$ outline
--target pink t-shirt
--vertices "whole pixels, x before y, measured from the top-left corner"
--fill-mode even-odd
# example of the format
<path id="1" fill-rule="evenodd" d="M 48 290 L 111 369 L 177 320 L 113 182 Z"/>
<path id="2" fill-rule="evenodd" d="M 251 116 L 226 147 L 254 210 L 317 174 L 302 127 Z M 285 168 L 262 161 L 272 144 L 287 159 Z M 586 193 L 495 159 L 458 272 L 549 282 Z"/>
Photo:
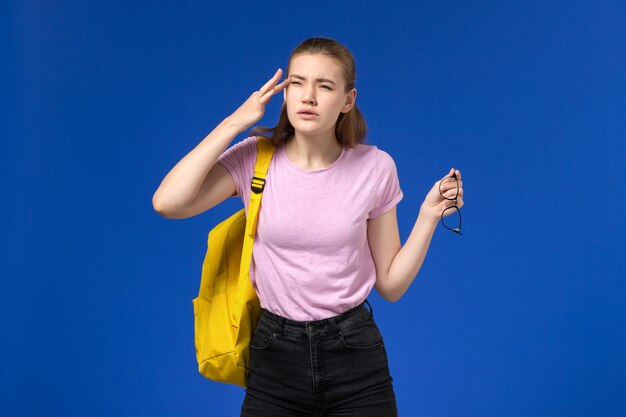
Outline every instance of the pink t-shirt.
<path id="1" fill-rule="evenodd" d="M 250 276 L 263 308 L 281 316 L 300 321 L 309 321 L 323 319 L 340 314 L 362 303 L 367 297 L 376 281 L 376 274 L 367 239 L 367 219 L 378 217 L 394 207 L 404 197 L 400 187 L 395 164 L 390 155 L 372 145 L 359 144 L 353 149 L 344 148 L 338 158 L 328 167 L 318 170 L 305 170 L 293 164 L 288 158 L 283 145 L 277 148 L 269 167 L 262 199 L 254 245 Z M 247 212 L 250 198 L 250 186 L 257 154 L 257 136 L 251 136 L 228 148 L 217 161 L 230 173 Z"/>

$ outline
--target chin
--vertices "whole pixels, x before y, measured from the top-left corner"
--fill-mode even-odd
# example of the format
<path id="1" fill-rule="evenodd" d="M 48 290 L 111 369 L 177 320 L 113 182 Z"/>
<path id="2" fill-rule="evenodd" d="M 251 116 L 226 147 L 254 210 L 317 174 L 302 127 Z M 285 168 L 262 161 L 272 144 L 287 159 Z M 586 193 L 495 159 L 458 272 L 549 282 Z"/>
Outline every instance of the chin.
<path id="1" fill-rule="evenodd" d="M 317 130 L 317 127 L 312 125 L 311 123 L 302 122 L 301 120 L 298 120 L 294 123 L 290 121 L 291 125 L 295 128 L 293 129 L 304 132 L 309 132 L 315 130 Z"/>

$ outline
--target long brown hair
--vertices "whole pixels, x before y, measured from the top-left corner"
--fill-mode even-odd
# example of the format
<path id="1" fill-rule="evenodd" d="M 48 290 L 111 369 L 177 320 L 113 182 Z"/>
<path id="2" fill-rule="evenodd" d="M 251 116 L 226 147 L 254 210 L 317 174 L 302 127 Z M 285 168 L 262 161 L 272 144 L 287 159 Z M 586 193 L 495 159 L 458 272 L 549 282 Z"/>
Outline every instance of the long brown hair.
<path id="1" fill-rule="evenodd" d="M 306 39 L 291 52 L 286 73 L 288 75 L 292 59 L 299 54 L 323 54 L 335 59 L 341 65 L 346 86 L 344 92 L 348 92 L 354 87 L 356 75 L 355 63 L 352 53 L 344 46 L 335 40 L 321 37 Z M 343 146 L 351 148 L 359 143 L 363 143 L 367 129 L 367 125 L 356 104 L 346 113 L 340 113 L 335 126 L 335 132 L 338 142 Z M 260 126 L 255 127 L 250 131 L 252 136 L 261 134 L 270 133 L 269 137 L 276 146 L 291 139 L 296 133 L 288 118 L 286 104 L 283 103 L 277 125 L 272 128 Z"/>

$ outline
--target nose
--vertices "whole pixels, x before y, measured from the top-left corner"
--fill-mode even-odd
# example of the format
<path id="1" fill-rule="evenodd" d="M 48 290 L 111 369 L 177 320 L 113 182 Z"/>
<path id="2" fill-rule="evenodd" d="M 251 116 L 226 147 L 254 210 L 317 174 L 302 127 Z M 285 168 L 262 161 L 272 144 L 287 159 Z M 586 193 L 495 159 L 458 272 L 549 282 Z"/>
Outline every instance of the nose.
<path id="1" fill-rule="evenodd" d="M 304 104 L 311 105 L 315 104 L 315 93 L 314 95 L 315 88 L 307 87 L 306 87 L 302 89 L 302 101 Z"/>

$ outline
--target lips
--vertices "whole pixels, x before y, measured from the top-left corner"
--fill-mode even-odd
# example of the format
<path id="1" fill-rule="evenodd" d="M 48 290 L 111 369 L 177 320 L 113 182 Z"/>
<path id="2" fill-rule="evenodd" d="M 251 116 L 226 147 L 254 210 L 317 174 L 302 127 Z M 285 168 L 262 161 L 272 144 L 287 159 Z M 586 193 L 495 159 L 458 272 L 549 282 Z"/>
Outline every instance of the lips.
<path id="1" fill-rule="evenodd" d="M 302 110 L 297 112 L 299 113 L 297 114 L 305 114 L 314 115 L 318 116 L 318 114 L 310 110 Z"/>

